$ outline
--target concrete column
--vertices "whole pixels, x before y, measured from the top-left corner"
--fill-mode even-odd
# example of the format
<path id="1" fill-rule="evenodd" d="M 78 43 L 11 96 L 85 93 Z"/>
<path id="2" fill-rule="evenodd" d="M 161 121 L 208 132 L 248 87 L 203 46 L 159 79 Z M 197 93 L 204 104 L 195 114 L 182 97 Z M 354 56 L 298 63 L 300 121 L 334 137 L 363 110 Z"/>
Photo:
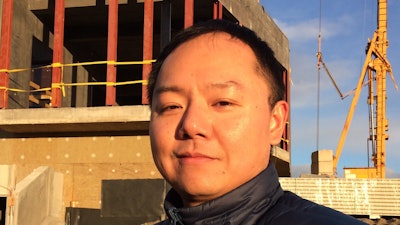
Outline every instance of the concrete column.
<path id="1" fill-rule="evenodd" d="M 78 107 L 87 107 L 88 105 L 88 95 L 89 87 L 87 86 L 78 86 L 76 87 L 75 102 L 75 106 Z M 76 82 L 79 83 L 85 83 L 89 81 L 88 79 L 89 79 L 88 71 L 82 66 L 77 66 L 76 69 Z"/>

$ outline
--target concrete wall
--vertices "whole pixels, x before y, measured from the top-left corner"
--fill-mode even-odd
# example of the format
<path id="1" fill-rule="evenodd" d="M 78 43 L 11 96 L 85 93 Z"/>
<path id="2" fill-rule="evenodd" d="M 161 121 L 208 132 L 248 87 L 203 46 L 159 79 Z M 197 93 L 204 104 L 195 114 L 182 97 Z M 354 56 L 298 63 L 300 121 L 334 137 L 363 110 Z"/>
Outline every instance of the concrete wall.
<path id="1" fill-rule="evenodd" d="M 368 215 L 372 218 L 377 218 L 383 216 L 400 216 L 400 179 L 350 179 L 328 178 L 279 178 L 283 189 L 291 191 L 306 199 L 335 209 L 350 215 Z"/>
<path id="2" fill-rule="evenodd" d="M 62 224 L 62 219 L 63 214 L 62 205 L 62 195 L 63 181 L 61 173 L 56 173 L 48 167 L 39 167 L 17 184 L 14 193 L 14 200 L 13 213 L 8 214 L 7 222 L 12 225 L 28 225 L 33 224 L 42 225 L 49 224 L 49 221 L 52 221 L 52 224 Z"/>
<path id="3" fill-rule="evenodd" d="M 90 137 L 21 138 L 1 139 L 0 158 L 0 164 L 8 164 L 13 163 L 17 164 L 16 171 L 17 183 L 27 176 L 36 168 L 42 166 L 47 166 L 64 175 L 63 206 L 68 207 L 68 206 L 89 208 L 95 208 L 99 209 L 101 205 L 101 181 L 104 179 L 125 179 L 148 178 L 161 178 L 153 162 L 150 149 L 148 136 L 110 136 L 106 137 L 98 136 Z"/>
<path id="4" fill-rule="evenodd" d="M 243 0 L 239 1 L 235 0 L 221 0 L 225 8 L 238 19 L 240 23 L 254 30 L 261 38 L 267 42 L 275 53 L 275 55 L 278 60 L 289 72 L 290 70 L 290 58 L 289 41 L 285 35 L 275 23 L 260 4 L 259 1 L 253 0 Z"/>
<path id="5" fill-rule="evenodd" d="M 14 182 L 15 178 L 14 171 L 15 173 L 15 165 L 1 165 L 1 162 L 0 164 L 0 197 L 7 197 L 10 195 L 10 191 L 14 188 L 15 184 Z"/>
<path id="6" fill-rule="evenodd" d="M 311 172 L 312 174 L 321 175 L 325 175 L 333 177 L 335 175 L 333 169 L 333 151 L 331 150 L 320 150 L 313 152 L 311 158 L 312 163 L 311 166 Z"/>
<path id="7" fill-rule="evenodd" d="M 10 69 L 21 68 L 29 68 L 31 60 L 32 38 L 32 22 L 35 21 L 34 15 L 25 13 L 26 11 L 26 1 L 14 1 L 13 10 L 12 39 L 11 43 L 10 64 Z M 30 70 L 19 72 L 10 74 L 9 87 L 19 89 L 26 90 L 29 88 L 30 74 Z M 10 108 L 24 108 L 28 107 L 29 103 L 28 98 L 28 94 L 19 92 L 10 92 L 9 97 L 9 104 Z"/>

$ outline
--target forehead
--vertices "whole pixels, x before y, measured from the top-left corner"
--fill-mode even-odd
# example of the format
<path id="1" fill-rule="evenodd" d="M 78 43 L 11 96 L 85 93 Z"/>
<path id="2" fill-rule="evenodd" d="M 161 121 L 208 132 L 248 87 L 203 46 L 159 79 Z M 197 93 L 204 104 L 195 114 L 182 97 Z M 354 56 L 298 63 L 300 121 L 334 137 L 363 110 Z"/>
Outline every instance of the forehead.
<path id="1" fill-rule="evenodd" d="M 246 44 L 240 40 L 232 37 L 228 34 L 224 33 L 214 33 L 200 36 L 182 44 L 166 57 L 161 67 L 154 85 L 153 92 L 152 105 L 156 105 L 160 98 L 172 95 L 163 95 L 169 93 L 173 93 L 188 97 L 190 93 L 201 93 L 201 97 L 220 94 L 234 91 L 242 97 L 247 96 L 248 101 L 258 101 L 266 103 L 271 94 L 270 85 L 260 67 L 253 50 Z M 199 92 L 191 90 L 198 90 Z"/>
<path id="2" fill-rule="evenodd" d="M 214 32 L 203 34 L 192 39 L 186 41 L 180 44 L 170 55 L 173 55 L 175 52 L 180 51 L 189 50 L 190 51 L 206 49 L 208 51 L 213 51 L 218 50 L 221 54 L 230 52 L 235 51 L 245 51 L 250 54 L 254 54 L 251 48 L 245 43 L 239 39 L 227 33 L 218 31 Z M 228 47 L 230 48 L 225 48 Z"/>
<path id="3" fill-rule="evenodd" d="M 181 44 L 173 51 L 166 58 L 162 66 L 161 66 L 158 79 L 168 75 L 168 77 L 186 73 L 187 76 L 194 73 L 199 73 L 202 75 L 207 75 L 207 73 L 212 73 L 216 76 L 224 74 L 229 74 L 233 76 L 239 76 L 245 79 L 253 74 L 264 77 L 256 57 L 252 49 L 241 40 L 231 36 L 230 34 L 222 32 L 215 32 L 201 35 L 195 38 Z"/>

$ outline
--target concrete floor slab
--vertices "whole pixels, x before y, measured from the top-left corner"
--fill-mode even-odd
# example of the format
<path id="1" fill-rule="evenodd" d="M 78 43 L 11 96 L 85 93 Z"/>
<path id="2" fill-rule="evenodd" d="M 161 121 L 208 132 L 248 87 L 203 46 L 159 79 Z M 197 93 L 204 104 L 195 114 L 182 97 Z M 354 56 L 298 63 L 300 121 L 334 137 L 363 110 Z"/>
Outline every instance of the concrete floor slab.
<path id="1" fill-rule="evenodd" d="M 150 117 L 150 110 L 148 106 L 144 105 L 134 105 L 136 106 L 99 107 L 65 108 L 50 108 L 28 109 L 14 109 L 0 110 L 0 129 L 10 133 L 17 133 L 64 132 L 91 132 L 122 131 L 147 131 Z"/>

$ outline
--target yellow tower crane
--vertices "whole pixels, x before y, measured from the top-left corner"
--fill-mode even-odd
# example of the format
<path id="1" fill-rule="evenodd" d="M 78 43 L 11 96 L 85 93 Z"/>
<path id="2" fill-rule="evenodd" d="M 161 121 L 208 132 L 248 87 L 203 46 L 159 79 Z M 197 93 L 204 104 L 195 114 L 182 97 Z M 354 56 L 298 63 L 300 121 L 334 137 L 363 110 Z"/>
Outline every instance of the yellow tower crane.
<path id="1" fill-rule="evenodd" d="M 372 160 L 375 166 L 368 169 L 360 168 L 357 177 L 385 178 L 386 150 L 386 140 L 388 140 L 388 121 L 386 117 L 386 75 L 389 73 L 397 91 L 398 90 L 392 71 L 391 66 L 387 58 L 387 50 L 388 46 L 387 33 L 387 0 L 378 0 L 378 6 L 377 27 L 372 39 L 368 42 L 365 61 L 357 84 L 351 104 L 333 160 L 333 173 L 336 174 L 337 166 L 343 147 L 354 113 L 366 75 L 367 75 L 368 91 L 369 89 L 368 102 L 371 110 L 370 115 L 370 134 L 369 138 L 372 148 Z"/>

